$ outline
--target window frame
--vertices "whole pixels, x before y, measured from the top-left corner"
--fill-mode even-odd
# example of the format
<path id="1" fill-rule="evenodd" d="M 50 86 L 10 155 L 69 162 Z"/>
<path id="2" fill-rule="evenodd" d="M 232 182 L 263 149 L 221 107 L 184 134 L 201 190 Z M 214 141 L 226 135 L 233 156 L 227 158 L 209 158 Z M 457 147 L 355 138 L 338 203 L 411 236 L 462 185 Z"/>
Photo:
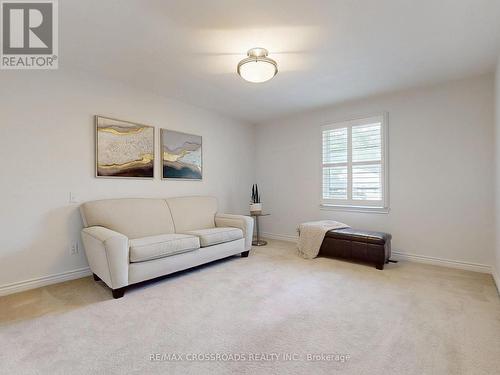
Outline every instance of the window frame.
<path id="1" fill-rule="evenodd" d="M 320 151 L 320 205 L 321 209 L 364 212 L 389 213 L 389 137 L 388 116 L 388 112 L 384 112 L 336 122 L 321 126 L 320 131 L 320 138 L 321 142 Z M 370 161 L 352 162 L 352 126 L 367 125 L 375 122 L 381 122 L 381 161 Z M 381 181 L 382 187 L 382 200 L 376 201 L 370 201 L 356 200 L 352 199 L 352 167 L 356 165 L 371 165 L 380 165 L 382 172 Z M 326 130 L 341 129 L 339 128 L 348 128 L 347 155 L 347 162 L 343 163 L 323 163 L 323 132 Z M 323 169 L 329 166 L 346 166 L 348 175 L 347 182 L 347 187 L 348 199 L 323 199 Z"/>

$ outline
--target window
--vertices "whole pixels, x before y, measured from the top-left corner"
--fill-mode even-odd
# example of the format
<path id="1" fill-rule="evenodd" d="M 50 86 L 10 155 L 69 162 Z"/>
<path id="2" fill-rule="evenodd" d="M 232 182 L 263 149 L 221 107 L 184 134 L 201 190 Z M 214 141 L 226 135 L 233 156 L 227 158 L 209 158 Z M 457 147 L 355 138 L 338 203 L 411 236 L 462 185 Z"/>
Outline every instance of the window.
<path id="1" fill-rule="evenodd" d="M 385 114 L 372 117 L 337 123 L 322 127 L 322 205 L 328 207 L 359 209 L 388 209 L 388 192 L 387 179 L 388 175 L 387 162 L 387 123 Z"/>

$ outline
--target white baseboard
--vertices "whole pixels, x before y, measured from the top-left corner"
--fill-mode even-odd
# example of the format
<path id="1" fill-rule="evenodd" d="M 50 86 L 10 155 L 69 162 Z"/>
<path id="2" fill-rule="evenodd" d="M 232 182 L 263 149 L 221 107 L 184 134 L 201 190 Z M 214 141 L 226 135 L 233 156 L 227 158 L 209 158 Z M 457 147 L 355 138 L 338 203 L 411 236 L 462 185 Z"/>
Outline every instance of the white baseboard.
<path id="1" fill-rule="evenodd" d="M 487 265 L 468 262 L 458 261 L 426 256 L 421 255 L 409 254 L 397 251 L 392 251 L 392 259 L 399 260 L 403 260 L 434 265 L 470 271 L 478 272 L 483 273 L 492 274 L 492 267 Z"/>
<path id="2" fill-rule="evenodd" d="M 57 274 L 35 278 L 18 282 L 13 283 L 0 286 L 0 296 L 2 296 L 40 287 L 71 280 L 93 275 L 89 267 L 82 268 Z"/>
<path id="3" fill-rule="evenodd" d="M 496 278 L 497 288 L 500 284 L 499 277 L 494 275 L 492 267 L 487 265 L 460 261 L 450 260 L 434 257 L 404 253 L 397 251 L 392 251 L 392 258 L 396 260 L 403 260 L 441 266 L 477 272 L 491 274 Z M 297 242 L 298 236 L 278 234 L 275 233 L 263 232 L 261 237 L 291 242 Z"/>
<path id="4" fill-rule="evenodd" d="M 297 242 L 298 240 L 298 236 L 290 235 L 276 234 L 267 232 L 263 232 L 262 235 L 262 237 L 272 239 L 285 241 L 290 242 Z"/>

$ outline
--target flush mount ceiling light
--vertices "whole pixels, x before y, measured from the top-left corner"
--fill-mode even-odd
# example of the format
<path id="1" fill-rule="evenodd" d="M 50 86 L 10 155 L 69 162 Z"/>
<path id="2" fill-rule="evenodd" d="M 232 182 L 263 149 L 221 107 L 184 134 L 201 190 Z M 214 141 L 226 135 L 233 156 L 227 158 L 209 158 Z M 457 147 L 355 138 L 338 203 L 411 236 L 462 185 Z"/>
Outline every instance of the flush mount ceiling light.
<path id="1" fill-rule="evenodd" d="M 238 63 L 237 70 L 238 74 L 246 81 L 254 83 L 260 83 L 265 82 L 273 78 L 277 74 L 278 70 L 277 63 L 272 59 L 268 58 L 268 51 L 263 48 L 252 48 L 247 53 L 248 57 L 242 60 Z"/>

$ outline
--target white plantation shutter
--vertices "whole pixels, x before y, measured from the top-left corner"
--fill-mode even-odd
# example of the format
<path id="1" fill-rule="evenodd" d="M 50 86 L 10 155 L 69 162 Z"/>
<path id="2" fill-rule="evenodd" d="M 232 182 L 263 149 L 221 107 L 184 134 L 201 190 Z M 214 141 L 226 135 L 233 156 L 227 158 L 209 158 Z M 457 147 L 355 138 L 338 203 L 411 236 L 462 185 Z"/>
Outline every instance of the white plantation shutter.
<path id="1" fill-rule="evenodd" d="M 386 159 L 386 137 L 387 127 L 384 115 L 344 122 L 322 127 L 322 203 L 328 205 L 350 206 L 359 207 L 367 206 L 378 207 L 386 207 L 387 199 L 386 176 L 387 172 Z"/>
<path id="2" fill-rule="evenodd" d="M 326 199 L 334 200 L 347 199 L 347 172 L 348 146 L 347 148 L 348 135 L 347 128 L 340 128 L 336 129 L 326 130 L 323 133 L 323 197 Z"/>

